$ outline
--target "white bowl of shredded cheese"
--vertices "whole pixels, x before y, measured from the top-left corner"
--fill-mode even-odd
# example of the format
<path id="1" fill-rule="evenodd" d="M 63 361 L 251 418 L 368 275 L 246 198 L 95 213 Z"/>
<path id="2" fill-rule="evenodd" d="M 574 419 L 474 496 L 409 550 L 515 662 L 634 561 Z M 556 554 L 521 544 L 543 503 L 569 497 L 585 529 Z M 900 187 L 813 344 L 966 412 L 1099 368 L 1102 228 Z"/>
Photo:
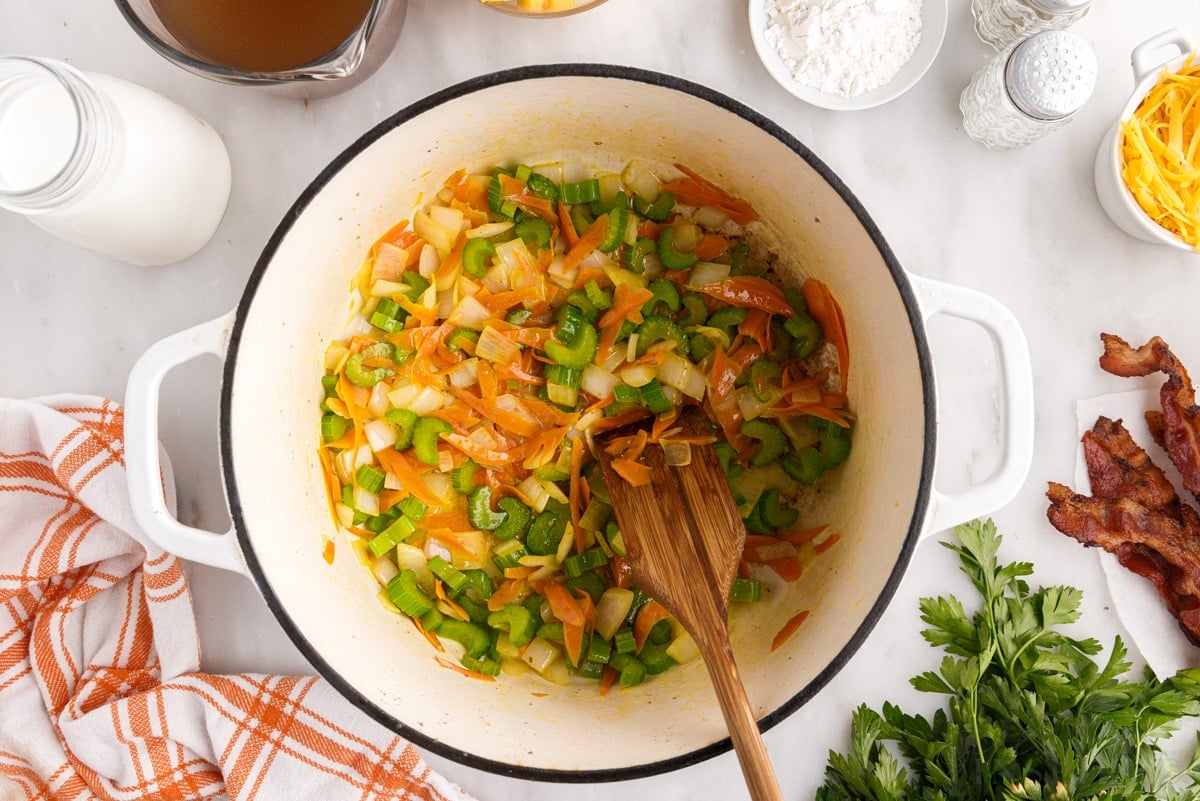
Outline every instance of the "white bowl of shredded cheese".
<path id="1" fill-rule="evenodd" d="M 1196 137 L 1195 43 L 1187 32 L 1175 28 L 1156 35 L 1134 49 L 1130 60 L 1136 85 L 1118 119 L 1103 138 L 1096 160 L 1094 174 L 1098 198 L 1107 215 L 1122 230 L 1135 238 L 1192 252 L 1200 252 L 1200 217 L 1195 210 L 1197 203 L 1192 175 L 1196 168 L 1196 148 L 1182 136 Z"/>
<path id="2" fill-rule="evenodd" d="M 918 82 L 935 60 L 945 34 L 948 16 L 948 0 L 749 0 L 749 25 L 757 54 L 769 73 L 787 91 L 809 104 L 833 110 L 857 110 L 875 107 L 896 98 Z"/>

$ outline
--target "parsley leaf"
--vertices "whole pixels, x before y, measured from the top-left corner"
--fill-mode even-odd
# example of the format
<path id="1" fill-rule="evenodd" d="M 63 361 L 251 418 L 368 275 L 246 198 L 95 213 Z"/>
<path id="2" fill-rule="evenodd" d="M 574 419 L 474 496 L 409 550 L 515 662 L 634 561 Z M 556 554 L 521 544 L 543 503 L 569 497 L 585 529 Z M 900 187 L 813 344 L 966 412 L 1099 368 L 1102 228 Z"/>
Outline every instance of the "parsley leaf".
<path id="1" fill-rule="evenodd" d="M 989 519 L 956 528 L 958 543 L 942 543 L 958 555 L 961 567 L 979 593 L 979 609 L 970 614 L 955 596 L 920 599 L 923 638 L 946 654 L 937 670 L 924 672 L 910 681 L 918 691 L 946 695 L 946 704 L 929 718 L 908 714 L 887 702 L 879 713 L 863 705 L 852 713 L 850 754 L 829 753 L 825 782 L 816 792 L 817 801 L 1190 801 L 1200 798 L 1200 740 L 1186 766 L 1173 765 L 1158 744 L 1178 729 L 1182 719 L 1200 715 L 1200 669 L 1183 671 L 1161 683 L 1147 668 L 1140 681 L 1125 678 L 1131 667 L 1123 641 L 1117 636 L 1106 661 L 1095 661 L 1103 649 L 1097 640 L 1070 638 L 1060 628 L 1079 619 L 1082 593 L 1073 587 L 1031 588 L 1026 579 L 1034 573 L 1031 563 L 998 561 L 1001 537 Z"/>

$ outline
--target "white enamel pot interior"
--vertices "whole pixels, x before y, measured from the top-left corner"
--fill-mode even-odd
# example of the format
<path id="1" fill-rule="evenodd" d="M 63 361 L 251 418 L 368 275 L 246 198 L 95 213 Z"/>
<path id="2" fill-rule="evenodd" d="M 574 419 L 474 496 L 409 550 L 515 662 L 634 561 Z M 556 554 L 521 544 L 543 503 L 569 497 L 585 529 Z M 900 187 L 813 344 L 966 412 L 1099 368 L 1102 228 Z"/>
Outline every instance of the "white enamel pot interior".
<path id="1" fill-rule="evenodd" d="M 769 581 L 764 601 L 737 609 L 731 617 L 733 647 L 752 703 L 764 730 L 781 721 L 825 685 L 859 647 L 892 596 L 923 528 L 951 524 L 994 509 L 1008 498 L 992 495 L 949 504 L 932 486 L 937 406 L 921 307 L 928 296 L 934 314 L 948 307 L 936 283 L 907 278 L 860 204 L 831 171 L 788 133 L 734 100 L 678 79 L 622 67 L 561 65 L 514 70 L 469 81 L 417 103 L 376 127 L 335 160 L 300 197 L 266 246 L 238 308 L 229 317 L 175 336 L 174 347 L 225 354 L 220 427 L 224 477 L 235 528 L 217 537 L 167 521 L 152 471 L 137 467 L 135 509 L 150 534 L 182 556 L 248 572 L 296 646 L 350 701 L 393 730 L 438 754 L 490 771 L 540 780 L 591 781 L 631 778 L 674 769 L 721 753 L 731 746 L 709 680 L 699 659 L 636 687 L 600 696 L 593 681 L 554 686 L 532 675 L 478 682 L 438 665 L 433 650 L 410 623 L 380 606 L 377 585 L 331 521 L 317 455 L 321 364 L 326 344 L 346 330 L 350 281 L 372 242 L 423 202 L 457 169 L 556 160 L 618 170 L 631 159 L 686 164 L 754 205 L 761 217 L 754 234 L 774 244 L 784 281 L 797 287 L 806 275 L 824 280 L 844 306 L 852 352 L 849 395 L 858 418 L 850 460 L 816 496 L 806 520 L 827 523 L 841 538 L 792 585 Z M 147 417 L 143 396 L 174 357 L 160 349 L 138 362 L 127 399 L 127 418 Z M 156 441 L 153 430 L 127 432 L 131 461 L 151 459 Z M 811 614 L 795 636 L 773 653 L 769 645 L 785 621 L 804 609 Z M 1001 493 L 1010 497 L 1024 478 L 1029 453 L 1020 447 Z M 322 557 L 327 538 L 336 542 L 332 565 Z M 1029 371 L 1018 359 L 1009 376 Z"/>

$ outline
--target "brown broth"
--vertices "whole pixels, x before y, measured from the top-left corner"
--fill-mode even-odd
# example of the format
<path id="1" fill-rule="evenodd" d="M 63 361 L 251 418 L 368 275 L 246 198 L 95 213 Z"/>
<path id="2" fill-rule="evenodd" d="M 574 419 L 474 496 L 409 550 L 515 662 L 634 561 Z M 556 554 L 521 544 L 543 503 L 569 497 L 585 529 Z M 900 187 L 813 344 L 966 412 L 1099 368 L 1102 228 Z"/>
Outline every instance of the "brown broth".
<path id="1" fill-rule="evenodd" d="M 279 71 L 292 69 L 320 59 L 338 47 L 364 19 L 371 5 L 371 0 L 150 0 L 163 25 L 195 56 L 214 64 L 249 71 Z"/>

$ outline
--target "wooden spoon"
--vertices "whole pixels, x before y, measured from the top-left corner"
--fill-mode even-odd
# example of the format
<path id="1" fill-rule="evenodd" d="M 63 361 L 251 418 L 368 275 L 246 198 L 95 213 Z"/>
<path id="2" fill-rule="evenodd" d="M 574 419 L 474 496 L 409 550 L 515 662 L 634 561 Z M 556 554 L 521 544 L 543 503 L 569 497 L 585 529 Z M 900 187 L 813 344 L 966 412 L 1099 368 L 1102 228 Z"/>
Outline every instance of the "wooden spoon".
<path id="1" fill-rule="evenodd" d="M 728 599 L 745 541 L 745 529 L 713 445 L 691 445 L 691 462 L 685 466 L 666 466 L 662 447 L 648 444 L 641 459 L 653 471 L 651 484 L 634 488 L 611 468 L 612 456 L 604 450 L 614 437 L 636 433 L 627 427 L 597 436 L 596 449 L 627 551 L 627 560 L 637 584 L 675 616 L 693 637 L 706 665 L 752 798 L 756 801 L 782 801 L 783 797 L 733 657 L 727 630 Z M 689 434 L 707 427 L 701 412 L 693 408 L 682 413 L 679 423 Z"/>

